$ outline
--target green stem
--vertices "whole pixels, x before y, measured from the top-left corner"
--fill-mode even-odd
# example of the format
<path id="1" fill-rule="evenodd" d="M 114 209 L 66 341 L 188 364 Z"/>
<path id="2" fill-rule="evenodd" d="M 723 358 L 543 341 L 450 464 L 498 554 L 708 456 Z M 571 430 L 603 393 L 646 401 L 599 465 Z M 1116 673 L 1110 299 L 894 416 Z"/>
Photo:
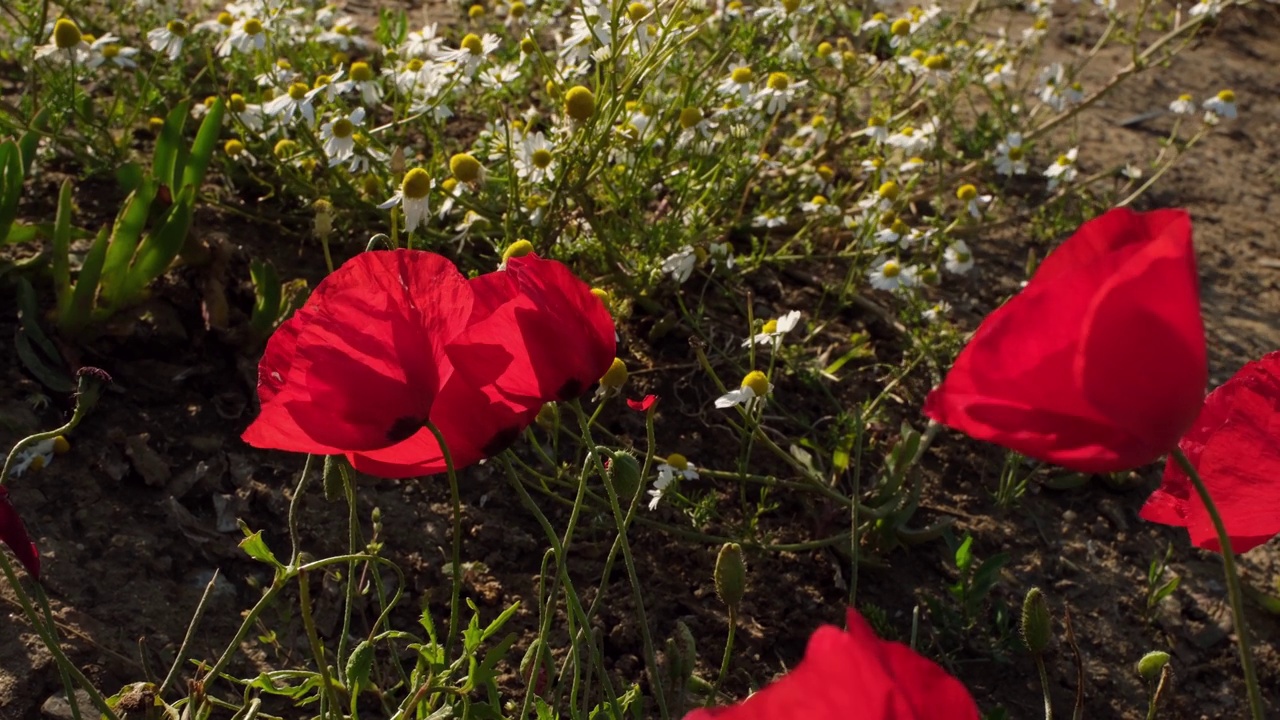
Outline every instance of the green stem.
<path id="1" fill-rule="evenodd" d="M 462 511 L 459 487 L 455 467 L 444 436 L 434 424 L 429 421 L 424 425 L 434 436 L 441 449 L 445 463 L 450 488 L 453 511 L 453 539 L 451 551 L 452 571 L 452 584 L 450 608 L 449 631 L 445 641 L 446 657 L 450 657 L 453 642 L 457 633 L 462 577 L 461 558 L 462 524 Z"/>
<path id="2" fill-rule="evenodd" d="M 728 673 L 735 636 L 737 620 L 737 611 L 731 606 L 728 611 L 729 619 L 728 634 L 719 672 L 706 706 L 710 707 L 715 704 L 719 696 L 721 686 Z"/>
<path id="3" fill-rule="evenodd" d="M 1053 720 L 1053 712 L 1049 681 L 1045 664 L 1042 655 L 1036 652 L 1034 659 L 1037 667 L 1043 694 L 1045 711 L 1045 720 Z"/>
<path id="4" fill-rule="evenodd" d="M 324 648 L 319 639 L 312 612 L 309 583 L 310 579 L 306 572 L 300 570 L 298 574 L 299 588 L 299 598 L 302 621 L 312 653 L 315 658 L 324 688 L 324 697 L 328 699 L 328 708 L 330 713 L 336 709 L 340 714 L 342 705 L 338 700 L 334 684 L 330 676 Z M 327 715 L 322 702 L 319 715 L 323 718 Z"/>
<path id="5" fill-rule="evenodd" d="M 1243 595 L 1230 539 L 1222 519 L 1199 473 L 1180 448 L 1174 448 L 1172 456 L 1190 479 L 1214 526 L 1220 545 L 1229 597 L 1250 708 L 1252 720 L 1263 720 L 1265 710 L 1253 661 L 1246 619 L 1244 614 Z"/>

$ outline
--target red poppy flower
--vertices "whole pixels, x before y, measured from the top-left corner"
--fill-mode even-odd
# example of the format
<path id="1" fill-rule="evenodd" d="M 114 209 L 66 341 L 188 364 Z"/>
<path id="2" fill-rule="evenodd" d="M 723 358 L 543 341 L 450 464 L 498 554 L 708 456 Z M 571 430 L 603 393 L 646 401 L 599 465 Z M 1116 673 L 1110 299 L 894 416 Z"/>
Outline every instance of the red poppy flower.
<path id="1" fill-rule="evenodd" d="M 452 364 L 476 386 L 493 385 L 502 396 L 538 407 L 545 402 L 579 398 L 607 372 L 616 356 L 616 336 L 612 318 L 605 304 L 563 264 L 531 255 L 508 259 L 505 269 L 473 279 L 478 294 L 488 297 L 511 297 L 485 318 L 474 322 L 447 349 Z M 492 371 L 500 367 L 492 358 L 509 354 L 513 359 L 495 376 Z"/>
<path id="2" fill-rule="evenodd" d="M 1119 207 L 1084 225 L 1046 259 L 1024 290 L 985 318 L 943 382 L 927 398 L 923 412 L 931 418 L 981 440 L 993 442 L 1034 458 L 1084 472 L 1112 472 L 1148 464 L 1171 449 L 1199 411 L 1208 374 L 1190 219 L 1184 210 L 1162 210 L 1142 214 Z"/>
<path id="3" fill-rule="evenodd" d="M 1242 553 L 1280 534 L 1280 350 L 1249 364 L 1208 396 L 1195 423 L 1178 445 L 1201 477 L 1221 516 L 1234 550 Z M 1193 545 L 1216 551 L 1221 550 L 1212 521 L 1181 466 L 1171 457 L 1166 465 L 1161 486 L 1149 497 L 1140 514 L 1143 518 L 1158 523 L 1186 527 Z"/>
<path id="4" fill-rule="evenodd" d="M 383 477 L 408 477 L 445 471 L 444 454 L 427 421 L 443 435 L 455 467 L 464 467 L 504 449 L 530 424 L 545 401 L 567 397 L 567 388 L 587 387 L 604 372 L 595 370 L 600 352 L 613 353 L 612 322 L 599 299 L 562 264 L 531 257 L 511 261 L 507 270 L 466 280 L 448 260 L 432 253 L 401 250 L 362 253 L 325 279 L 299 311 L 272 335 L 259 367 L 260 415 L 242 436 L 252 446 L 301 452 L 346 455 L 358 470 Z M 597 338 L 601 311 L 608 325 L 608 347 Z"/>
<path id="5" fill-rule="evenodd" d="M 627 399 L 626 403 L 630 409 L 639 412 L 646 412 L 655 405 L 658 399 L 656 395 L 650 394 L 639 400 Z"/>
<path id="6" fill-rule="evenodd" d="M 38 581 L 40 574 L 40 558 L 36 545 L 31 541 L 21 518 L 9 499 L 7 487 L 0 486 L 0 540 L 9 547 L 30 575 Z"/>
<path id="7" fill-rule="evenodd" d="M 845 632 L 829 625 L 819 628 L 810 639 L 804 658 L 794 670 L 737 705 L 721 708 L 697 710 L 685 716 L 685 720 L 835 720 L 977 720 L 979 716 L 975 703 L 965 687 L 936 664 L 903 644 L 881 640 L 855 610 L 849 609 Z"/>

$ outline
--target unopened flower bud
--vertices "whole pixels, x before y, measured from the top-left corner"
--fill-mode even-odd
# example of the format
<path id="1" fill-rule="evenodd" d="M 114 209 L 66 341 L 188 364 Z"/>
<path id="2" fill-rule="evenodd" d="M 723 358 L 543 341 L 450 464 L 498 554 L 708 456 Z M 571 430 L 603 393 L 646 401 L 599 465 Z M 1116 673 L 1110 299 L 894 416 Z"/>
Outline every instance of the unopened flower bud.
<path id="1" fill-rule="evenodd" d="M 1152 682 L 1158 680 L 1164 668 L 1170 661 L 1171 657 L 1169 653 L 1162 651 L 1153 651 L 1145 654 L 1137 663 L 1137 670 L 1140 676 L 1145 680 Z"/>
<path id="2" fill-rule="evenodd" d="M 736 543 L 725 543 L 719 551 L 714 570 L 714 584 L 717 595 L 730 611 L 731 615 L 735 615 L 745 594 L 746 582 L 746 569 L 741 546 Z"/>
<path id="3" fill-rule="evenodd" d="M 322 198 L 317 200 L 313 205 L 315 211 L 314 226 L 314 232 L 317 238 L 323 240 L 327 239 L 332 234 L 333 226 L 333 208 L 332 203 L 327 200 Z"/>
<path id="4" fill-rule="evenodd" d="M 1041 655 L 1048 647 L 1052 639 L 1052 618 L 1047 603 L 1040 589 L 1033 587 L 1025 597 L 1022 609 L 1020 628 L 1024 642 L 1032 654 Z"/>
<path id="5" fill-rule="evenodd" d="M 640 486 L 641 480 L 641 468 L 636 456 L 626 452 L 617 452 L 605 465 L 616 494 L 621 498 L 633 498 Z"/>

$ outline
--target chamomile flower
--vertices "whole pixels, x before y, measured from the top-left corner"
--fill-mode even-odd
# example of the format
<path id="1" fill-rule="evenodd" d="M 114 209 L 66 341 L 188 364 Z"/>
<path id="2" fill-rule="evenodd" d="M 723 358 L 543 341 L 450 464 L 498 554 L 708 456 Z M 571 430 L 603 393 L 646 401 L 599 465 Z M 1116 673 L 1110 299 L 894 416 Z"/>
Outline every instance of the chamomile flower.
<path id="1" fill-rule="evenodd" d="M 402 56 L 413 58 L 432 58 L 441 52 L 443 40 L 437 36 L 437 23 L 425 24 L 420 30 L 408 32 L 406 39 L 399 47 L 399 51 Z"/>
<path id="2" fill-rule="evenodd" d="M 137 62 L 133 58 L 139 51 L 135 48 L 120 45 L 118 36 L 111 34 L 107 34 L 95 40 L 90 46 L 90 55 L 85 63 L 87 67 L 94 68 L 104 64 L 109 64 L 119 68 L 128 69 L 137 67 Z"/>
<path id="3" fill-rule="evenodd" d="M 736 97 L 741 103 L 746 103 L 751 96 L 756 75 L 750 66 L 736 66 L 727 77 L 723 79 L 717 87 L 718 92 L 727 96 Z"/>
<path id="4" fill-rule="evenodd" d="M 993 198 L 993 195 L 980 195 L 977 189 L 974 185 L 966 183 L 960 186 L 956 192 L 957 199 L 964 203 L 967 211 L 975 219 L 980 218 L 982 214 L 982 207 L 990 203 Z"/>
<path id="5" fill-rule="evenodd" d="M 1196 105 L 1191 94 L 1182 94 L 1169 105 L 1169 111 L 1178 115 L 1191 115 L 1196 113 L 1197 109 Z"/>
<path id="6" fill-rule="evenodd" d="M 997 144 L 997 153 L 994 162 L 997 173 L 1005 176 L 1022 175 L 1027 172 L 1028 166 L 1022 144 L 1023 140 L 1021 133 L 1011 132 L 1006 135 L 1005 139 Z"/>
<path id="7" fill-rule="evenodd" d="M 514 63 L 492 66 L 482 71 L 479 76 L 480 83 L 483 87 L 495 90 L 501 90 L 516 82 L 521 76 L 519 65 Z"/>
<path id="8" fill-rule="evenodd" d="M 189 33 L 190 29 L 186 22 L 177 19 L 169 21 L 164 27 L 152 29 L 147 34 L 148 45 L 153 51 L 167 56 L 171 61 L 175 61 L 181 53 L 186 37 Z"/>
<path id="9" fill-rule="evenodd" d="M 926 164 L 924 159 L 918 156 L 909 158 L 908 160 L 899 165 L 899 172 L 906 174 L 912 174 L 921 170 Z"/>
<path id="10" fill-rule="evenodd" d="M 313 103 L 314 93 L 306 84 L 295 82 L 290 85 L 285 92 L 263 105 L 263 113 L 268 116 L 278 118 L 281 123 L 289 123 L 296 114 L 301 114 L 309 124 L 314 125 L 315 121 L 315 112 Z"/>
<path id="11" fill-rule="evenodd" d="M 984 84 L 993 88 L 1004 88 L 1013 85 L 1017 78 L 1016 70 L 1012 65 L 1005 63 L 998 63 L 993 66 L 991 70 L 984 75 L 983 80 Z"/>
<path id="12" fill-rule="evenodd" d="M 819 194 L 813 196 L 811 199 L 800 204 L 800 209 L 807 214 L 812 215 L 828 215 L 840 212 L 837 208 L 831 205 L 829 199 L 823 195 Z"/>
<path id="13" fill-rule="evenodd" d="M 775 319 L 770 319 L 763 324 L 760 331 L 742 343 L 742 347 L 748 347 L 752 344 L 770 346 L 776 342 L 780 342 L 781 338 L 792 330 L 798 325 L 801 314 L 799 310 L 793 310 Z"/>
<path id="14" fill-rule="evenodd" d="M 450 62 L 455 64 L 456 71 L 466 77 L 471 77 L 488 56 L 499 48 L 499 39 L 494 34 L 486 34 L 482 37 L 473 33 L 468 33 L 462 40 L 457 49 L 447 50 L 437 52 L 435 59 L 442 62 Z"/>
<path id="15" fill-rule="evenodd" d="M 913 30 L 912 22 L 910 18 L 903 17 L 894 20 L 891 24 L 889 29 L 890 37 L 890 46 L 895 49 L 904 48 L 910 41 L 910 36 Z"/>
<path id="16" fill-rule="evenodd" d="M 1202 106 L 1206 113 L 1205 121 L 1211 123 L 1216 122 L 1217 118 L 1233 119 L 1237 118 L 1237 110 L 1235 93 L 1229 89 L 1224 89 L 1204 102 Z"/>
<path id="17" fill-rule="evenodd" d="M 298 74 L 293 70 L 292 65 L 286 58 L 280 58 L 269 70 L 256 76 L 255 80 L 260 87 L 281 89 L 286 88 L 298 78 Z"/>
<path id="18" fill-rule="evenodd" d="M 1064 66 L 1060 63 L 1054 63 L 1042 70 L 1039 77 L 1040 87 L 1037 94 L 1040 100 L 1057 112 L 1062 112 L 1067 108 L 1079 104 L 1083 99 L 1083 90 L 1079 82 L 1069 82 Z"/>
<path id="19" fill-rule="evenodd" d="M 38 471 L 47 466 L 51 462 L 56 454 L 62 454 L 68 452 L 70 448 L 69 443 L 62 435 L 57 437 L 40 441 L 24 448 L 15 458 L 14 462 L 10 467 L 9 474 L 11 478 L 20 477 L 29 470 Z"/>
<path id="20" fill-rule="evenodd" d="M 716 399 L 714 407 L 723 409 L 743 404 L 749 411 L 771 393 L 773 387 L 764 373 L 758 370 L 753 370 L 744 377 L 739 388 L 732 390 Z"/>
<path id="21" fill-rule="evenodd" d="M 682 455 L 674 452 L 662 463 L 658 467 L 658 477 L 653 484 L 653 489 L 646 492 L 651 496 L 648 506 L 650 510 L 655 510 L 671 483 L 677 479 L 692 480 L 698 479 L 697 468 Z"/>
<path id="22" fill-rule="evenodd" d="M 944 250 L 944 267 L 950 272 L 957 274 L 966 274 L 974 267 L 974 261 L 970 249 L 963 240 L 956 240 Z"/>
<path id="23" fill-rule="evenodd" d="M 941 321 L 951 310 L 951 305 L 945 301 L 939 301 L 923 312 L 923 318 L 930 323 L 936 323 Z"/>
<path id="24" fill-rule="evenodd" d="M 913 287 L 918 284 L 918 269 L 914 266 L 904 266 L 897 258 L 885 258 L 874 267 L 868 275 L 868 279 L 873 288 L 880 290 L 893 291 Z"/>
<path id="25" fill-rule="evenodd" d="M 784 72 L 773 72 L 768 76 L 765 86 L 755 94 L 754 103 L 763 110 L 765 114 L 772 115 L 782 111 L 791 101 L 798 89 L 806 85 L 808 81 L 794 81 Z"/>
<path id="26" fill-rule="evenodd" d="M 611 15 L 608 4 L 595 0 L 583 0 L 571 14 L 569 35 L 561 44 L 561 56 L 577 60 L 585 60 L 600 49 L 607 58 L 611 36 Z"/>
<path id="27" fill-rule="evenodd" d="M 542 132 L 540 131 L 524 137 L 517 147 L 517 153 L 514 163 L 518 177 L 533 183 L 548 183 L 555 180 L 557 168 L 557 162 L 553 146 Z"/>
<path id="28" fill-rule="evenodd" d="M 859 29 L 861 33 L 879 33 L 889 29 L 890 23 L 888 16 L 883 12 L 875 12 L 870 18 L 862 23 Z"/>
<path id="29" fill-rule="evenodd" d="M 661 265 L 662 272 L 668 275 L 681 285 L 690 278 L 697 262 L 697 254 L 692 246 L 685 245 L 676 252 L 664 259 Z"/>
<path id="30" fill-rule="evenodd" d="M 430 215 L 429 196 L 433 184 L 429 175 L 421 168 L 412 168 L 405 175 L 400 188 L 390 199 L 378 206 L 381 209 L 389 209 L 396 205 L 401 205 L 405 216 L 405 232 L 412 232 L 420 226 L 425 226 Z"/>
<path id="31" fill-rule="evenodd" d="M 256 17 L 246 17 L 236 21 L 225 38 L 217 45 L 217 56 L 222 57 L 229 57 L 233 52 L 237 52 L 246 54 L 264 49 L 266 42 L 266 25 Z"/>
<path id="32" fill-rule="evenodd" d="M 1050 191 L 1055 190 L 1060 184 L 1073 182 L 1078 173 L 1076 166 L 1078 148 L 1071 148 L 1068 152 L 1058 157 L 1043 173 L 1048 180 L 1048 187 Z"/>
<path id="33" fill-rule="evenodd" d="M 1206 16 L 1211 18 L 1217 16 L 1221 11 L 1224 6 L 1223 0 L 1200 0 L 1188 10 L 1189 15 L 1193 17 Z"/>
<path id="34" fill-rule="evenodd" d="M 51 33 L 50 42 L 35 48 L 35 60 L 48 59 L 52 61 L 67 61 L 82 64 L 90 58 L 90 46 L 76 23 L 68 18 L 60 18 L 53 25 Z"/>
<path id="35" fill-rule="evenodd" d="M 348 81 L 350 88 L 359 93 L 363 102 L 367 105 L 376 106 L 382 100 L 382 90 L 375 73 L 367 62 L 358 61 L 353 63 L 350 68 L 350 76 Z"/>
<path id="36" fill-rule="evenodd" d="M 899 148 L 906 154 L 910 156 L 920 155 L 932 146 L 935 127 L 934 122 L 926 122 L 919 129 L 912 126 L 905 126 L 897 132 L 887 137 L 886 142 L 891 146 Z"/>
<path id="37" fill-rule="evenodd" d="M 896 244 L 905 249 L 909 248 L 915 242 L 915 238 L 912 234 L 910 227 L 902 220 L 889 214 L 885 217 L 893 217 L 891 221 L 877 232 L 874 237 L 876 242 L 883 245 L 891 245 Z"/>
<path id="38" fill-rule="evenodd" d="M 732 252 L 732 246 L 726 242 L 713 242 L 708 245 L 707 255 L 713 267 L 724 267 L 731 270 L 737 262 Z"/>
<path id="39" fill-rule="evenodd" d="M 254 132 L 261 132 L 264 124 L 262 106 L 258 104 L 249 104 L 241 93 L 232 93 L 229 97 L 227 103 L 227 110 L 234 120 L 242 124 L 248 129 Z"/>
<path id="40" fill-rule="evenodd" d="M 885 119 L 878 115 L 872 115 L 868 118 L 867 127 L 863 132 L 875 142 L 884 142 L 888 139 L 889 135 Z"/>
<path id="41" fill-rule="evenodd" d="M 356 128 L 362 125 L 366 114 L 364 108 L 358 107 L 348 115 L 338 114 L 332 119 L 321 125 L 319 132 L 320 139 L 323 143 L 323 148 L 329 159 L 329 166 L 335 166 L 350 158 L 355 148 L 355 134 Z"/>
<path id="42" fill-rule="evenodd" d="M 754 217 L 752 222 L 754 227 L 773 228 L 779 227 L 786 224 L 786 215 L 774 209 L 767 209 L 758 214 Z"/>
<path id="43" fill-rule="evenodd" d="M 340 68 L 332 74 L 322 74 L 317 76 L 308 95 L 309 99 L 320 96 L 324 102 L 331 103 L 352 89 L 355 85 L 349 80 L 344 80 L 345 70 Z"/>

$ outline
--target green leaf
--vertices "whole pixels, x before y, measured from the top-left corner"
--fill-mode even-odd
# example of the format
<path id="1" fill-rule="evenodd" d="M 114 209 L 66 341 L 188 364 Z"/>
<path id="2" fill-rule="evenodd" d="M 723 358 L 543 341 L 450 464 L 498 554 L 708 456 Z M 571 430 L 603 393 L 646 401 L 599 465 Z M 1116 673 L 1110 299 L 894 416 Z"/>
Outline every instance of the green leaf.
<path id="1" fill-rule="evenodd" d="M 481 636 L 481 641 L 486 640 L 496 634 L 515 613 L 521 604 L 517 601 L 507 608 L 486 627 Z"/>
<path id="2" fill-rule="evenodd" d="M 114 223 L 101 278 L 101 299 L 103 305 L 114 308 L 122 305 L 127 281 L 157 189 L 157 185 L 153 178 L 148 178 L 141 187 L 128 196 Z"/>
<path id="3" fill-rule="evenodd" d="M 70 303 L 70 275 L 69 262 L 72 206 L 71 201 L 72 187 L 69 179 L 63 182 L 60 188 L 52 240 L 51 272 L 54 286 L 58 321 L 64 323 Z"/>
<path id="4" fill-rule="evenodd" d="M 119 295 L 113 299 L 114 303 L 108 306 L 108 311 L 137 302 L 144 297 L 151 282 L 166 272 L 183 247 L 189 230 L 193 214 L 194 196 L 194 187 L 188 187 L 176 198 L 174 203 L 159 220 L 158 227 L 146 236 L 138 246 L 136 257 L 129 269 Z"/>
<path id="5" fill-rule="evenodd" d="M 966 535 L 961 544 L 955 551 L 955 563 L 962 576 L 967 574 L 973 560 L 972 553 L 972 545 L 973 539 L 971 535 Z"/>
<path id="6" fill-rule="evenodd" d="M 47 225 L 30 225 L 22 223 L 14 223 L 9 229 L 7 235 L 0 238 L 0 245 L 25 243 L 33 241 L 40 236 L 43 230 L 47 234 L 51 234 L 52 226 Z"/>
<path id="7" fill-rule="evenodd" d="M 373 646 L 366 640 L 359 643 L 352 651 L 347 661 L 345 673 L 348 684 L 353 694 L 359 693 L 363 688 L 368 687 L 374 656 Z"/>
<path id="8" fill-rule="evenodd" d="M 250 325 L 253 333 L 263 339 L 271 333 L 280 314 L 282 298 L 282 286 L 272 265 L 268 261 L 251 261 L 250 272 L 255 294 L 255 304 L 251 314 Z M 328 487 L 326 483 L 326 496 L 328 496 Z"/>
<path id="9" fill-rule="evenodd" d="M 83 331 L 92 315 L 102 270 L 109 245 L 109 236 L 105 226 L 96 238 L 84 260 L 73 290 L 71 299 L 63 321 L 65 328 L 74 334 Z"/>
<path id="10" fill-rule="evenodd" d="M 52 106 L 47 105 L 34 116 L 30 124 L 30 129 L 22 135 L 18 142 L 21 153 L 23 174 L 29 176 L 36 154 L 39 141 L 44 135 L 48 127 L 48 119 L 50 115 Z"/>
<path id="11" fill-rule="evenodd" d="M 197 191 L 205 179 L 206 172 L 220 135 L 225 108 L 225 102 L 219 98 L 208 110 L 198 131 L 190 151 L 183 164 L 180 182 L 173 187 L 175 193 L 193 186 Z"/>
<path id="12" fill-rule="evenodd" d="M 17 284 L 17 300 L 20 324 L 15 333 L 15 348 L 22 363 L 39 381 L 54 392 L 65 393 L 75 391 L 75 384 L 66 373 L 57 368 L 64 364 L 59 352 L 42 330 L 38 321 L 39 313 L 35 290 L 25 278 L 19 277 Z"/>
<path id="13" fill-rule="evenodd" d="M 9 141 L 0 144 L 0 239 L 8 236 L 10 228 L 16 220 L 18 207 L 23 188 L 24 176 L 22 165 L 21 151 L 16 143 Z"/>
<path id="14" fill-rule="evenodd" d="M 133 162 L 122 164 L 116 171 L 115 175 L 117 182 L 126 193 L 131 193 L 140 188 L 146 179 L 145 171 L 139 163 Z"/>
<path id="15" fill-rule="evenodd" d="M 189 100 L 178 104 L 167 116 L 157 139 L 153 158 L 152 177 L 167 186 L 176 193 L 175 184 L 181 180 L 179 160 L 182 147 L 182 135 L 189 112 L 190 106 Z"/>
<path id="16" fill-rule="evenodd" d="M 272 566 L 279 573 L 286 569 L 283 564 L 279 562 L 262 538 L 262 531 L 252 532 L 243 520 L 238 520 L 238 524 L 245 537 L 238 545 L 252 558 Z"/>

